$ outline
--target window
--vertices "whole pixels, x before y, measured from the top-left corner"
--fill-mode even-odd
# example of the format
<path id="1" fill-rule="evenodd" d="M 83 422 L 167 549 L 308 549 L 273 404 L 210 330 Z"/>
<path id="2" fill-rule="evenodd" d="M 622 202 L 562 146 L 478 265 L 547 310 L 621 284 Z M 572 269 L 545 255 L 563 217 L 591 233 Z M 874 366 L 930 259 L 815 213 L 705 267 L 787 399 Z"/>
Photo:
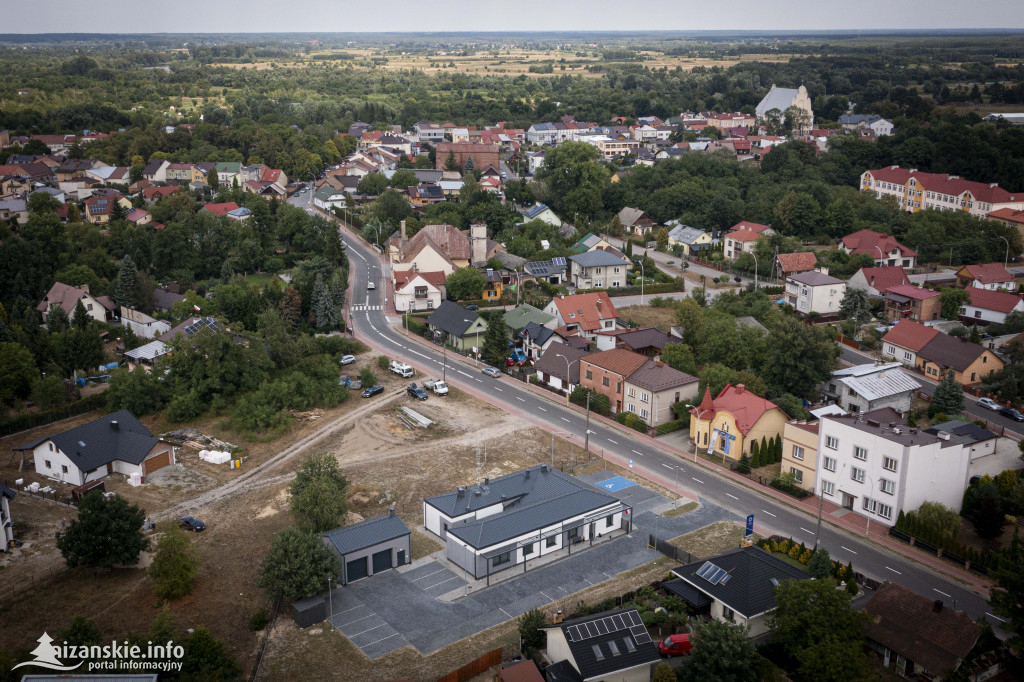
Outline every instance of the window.
<path id="1" fill-rule="evenodd" d="M 635 405 L 632 403 L 627 403 L 627 408 L 626 406 L 627 411 L 635 413 L 636 412 Z"/>
<path id="2" fill-rule="evenodd" d="M 641 401 L 647 403 L 645 402 L 649 402 L 649 394 L 641 392 Z"/>
<path id="3" fill-rule="evenodd" d="M 51 452 L 55 451 L 54 450 L 54 446 L 52 442 L 48 444 L 49 450 Z"/>
<path id="4" fill-rule="evenodd" d="M 614 514 L 609 514 L 605 519 L 605 524 L 607 528 L 609 528 L 613 526 L 614 522 Z"/>
<path id="5" fill-rule="evenodd" d="M 525 557 L 531 555 L 535 552 L 535 544 L 531 543 L 523 547 L 523 556 Z"/>
<path id="6" fill-rule="evenodd" d="M 822 481 L 822 492 L 826 495 L 832 496 L 835 492 L 835 483 L 827 481 Z"/>
<path id="7" fill-rule="evenodd" d="M 640 415 L 643 419 L 647 419 L 649 415 L 647 410 L 646 409 L 642 409 L 641 411 L 641 415 Z"/>
<path id="8" fill-rule="evenodd" d="M 851 479 L 858 482 L 864 482 L 865 471 L 856 467 L 851 467 Z"/>
<path id="9" fill-rule="evenodd" d="M 45 466 L 46 469 L 50 469 L 52 468 L 50 460 L 44 460 Z"/>
<path id="10" fill-rule="evenodd" d="M 880 480 L 880 488 L 881 492 L 891 495 L 893 495 L 895 490 L 895 482 L 884 478 Z"/>
<path id="11" fill-rule="evenodd" d="M 912 353 L 909 351 L 904 351 L 904 359 L 908 361 L 912 361 Z"/>
<path id="12" fill-rule="evenodd" d="M 68 473 L 68 468 L 66 465 L 62 465 L 61 467 L 63 475 Z"/>
<path id="13" fill-rule="evenodd" d="M 829 471 L 836 472 L 836 459 L 831 457 L 824 457 L 824 468 Z"/>
<path id="14" fill-rule="evenodd" d="M 797 460 L 804 460 L 804 447 L 794 445 L 792 451 L 792 457 Z"/>
<path id="15" fill-rule="evenodd" d="M 587 368 L 586 373 L 586 378 L 589 380 L 593 379 L 593 374 L 591 370 Z"/>
<path id="16" fill-rule="evenodd" d="M 609 377 L 605 376 L 602 379 L 602 385 L 606 387 L 610 386 L 610 381 Z"/>
<path id="17" fill-rule="evenodd" d="M 831 436 L 826 436 L 826 440 L 825 444 L 827 448 L 834 450 L 838 449 L 838 438 Z"/>
<path id="18" fill-rule="evenodd" d="M 723 605 L 723 617 L 731 621 L 735 620 L 734 619 L 734 611 L 728 607 Z"/>
<path id="19" fill-rule="evenodd" d="M 883 468 L 889 471 L 897 472 L 897 461 L 894 459 L 886 456 L 883 460 Z"/>
<path id="20" fill-rule="evenodd" d="M 803 471 L 795 467 L 791 467 L 790 471 L 793 475 L 794 479 L 797 483 L 802 483 L 802 477 Z"/>
<path id="21" fill-rule="evenodd" d="M 570 541 L 575 539 L 579 537 L 579 527 L 569 529 L 567 536 Z"/>
<path id="22" fill-rule="evenodd" d="M 878 515 L 886 519 L 891 519 L 892 515 L 892 507 L 888 505 L 884 504 L 878 504 Z"/>
<path id="23" fill-rule="evenodd" d="M 863 509 L 871 513 L 875 513 L 877 508 L 877 501 L 867 497 L 863 498 Z"/>
<path id="24" fill-rule="evenodd" d="M 545 542 L 545 547 L 548 548 L 556 547 L 558 544 L 558 536 L 554 535 L 547 538 Z"/>
<path id="25" fill-rule="evenodd" d="M 867 460 L 867 449 L 860 447 L 854 447 L 854 458 L 861 460 Z"/>
<path id="26" fill-rule="evenodd" d="M 494 557 L 492 564 L 492 566 L 497 566 L 511 562 L 510 552 L 505 552 Z"/>

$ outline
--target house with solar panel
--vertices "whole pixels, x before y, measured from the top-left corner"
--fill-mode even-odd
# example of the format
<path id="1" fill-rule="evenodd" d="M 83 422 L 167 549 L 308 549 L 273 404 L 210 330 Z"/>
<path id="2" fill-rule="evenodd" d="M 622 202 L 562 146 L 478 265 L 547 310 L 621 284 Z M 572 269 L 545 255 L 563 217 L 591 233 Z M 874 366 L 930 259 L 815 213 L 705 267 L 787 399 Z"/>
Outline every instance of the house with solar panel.
<path id="1" fill-rule="evenodd" d="M 621 609 L 583 617 L 543 626 L 546 641 L 545 652 L 550 664 L 545 671 L 548 680 L 574 680 L 618 682 L 649 682 L 653 674 L 653 669 L 662 659 L 636 609 Z"/>
<path id="2" fill-rule="evenodd" d="M 750 637 L 755 638 L 769 633 L 767 615 L 776 608 L 776 587 L 783 581 L 812 579 L 809 574 L 756 546 L 749 546 L 728 551 L 710 558 L 675 568 L 671 572 L 676 578 L 663 584 L 664 589 L 682 598 L 700 615 L 750 627 Z"/>
<path id="3" fill-rule="evenodd" d="M 630 532 L 632 515 L 630 506 L 594 486 L 543 464 L 493 479 L 486 478 L 477 485 L 459 487 L 451 492 L 424 499 L 424 527 L 445 542 L 447 559 L 464 569 L 476 579 L 486 579 L 490 585 L 490 576 L 513 567 L 529 570 L 530 562 L 557 553 L 568 555 L 585 548 L 602 538 Z"/>
<path id="4" fill-rule="evenodd" d="M 567 281 L 567 263 L 565 257 L 556 257 L 546 261 L 527 262 L 524 267 L 525 272 L 532 276 L 537 280 L 542 280 L 554 285 L 559 285 Z"/>

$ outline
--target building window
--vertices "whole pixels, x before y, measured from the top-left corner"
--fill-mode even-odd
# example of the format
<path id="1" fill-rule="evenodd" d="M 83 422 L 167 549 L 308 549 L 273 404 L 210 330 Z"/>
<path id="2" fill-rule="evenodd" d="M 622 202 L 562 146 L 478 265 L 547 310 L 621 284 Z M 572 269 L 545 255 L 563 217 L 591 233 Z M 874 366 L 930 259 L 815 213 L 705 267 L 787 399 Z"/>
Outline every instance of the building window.
<path id="1" fill-rule="evenodd" d="M 836 471 L 836 459 L 831 457 L 825 456 L 823 465 L 826 470 L 834 472 Z"/>
<path id="2" fill-rule="evenodd" d="M 649 402 L 649 394 L 643 393 L 641 393 L 641 401 L 647 403 L 645 402 Z"/>
<path id="3" fill-rule="evenodd" d="M 631 387 L 630 386 L 628 393 L 628 397 L 632 398 L 636 396 L 635 388 Z"/>
<path id="4" fill-rule="evenodd" d="M 793 476 L 794 480 L 798 483 L 802 483 L 802 474 L 803 474 L 802 470 L 798 469 L 794 467 L 791 467 L 790 471 Z"/>
<path id="5" fill-rule="evenodd" d="M 878 504 L 878 514 L 883 518 L 887 519 L 891 519 L 892 515 L 892 507 L 888 505 L 884 504 Z"/>
<path id="6" fill-rule="evenodd" d="M 591 370 L 587 369 L 585 374 L 587 379 L 592 381 L 593 377 L 593 374 Z"/>
<path id="7" fill-rule="evenodd" d="M 547 538 L 545 542 L 545 547 L 548 548 L 556 547 L 558 543 L 558 536 L 554 535 Z"/>
<path id="8" fill-rule="evenodd" d="M 794 445 L 792 451 L 792 457 L 797 460 L 804 460 L 804 447 Z"/>
<path id="9" fill-rule="evenodd" d="M 66 465 L 62 465 L 61 469 L 63 474 L 67 474 L 68 472 L 68 468 Z"/>
<path id="10" fill-rule="evenodd" d="M 822 492 L 826 495 L 830 496 L 834 495 L 835 489 L 835 485 L 833 482 L 823 481 L 822 484 Z"/>
<path id="11" fill-rule="evenodd" d="M 867 449 L 860 447 L 854 447 L 854 458 L 861 460 L 867 460 Z"/>
<path id="12" fill-rule="evenodd" d="M 641 415 L 640 415 L 643 419 L 647 419 L 649 415 L 648 416 L 648 412 L 645 408 L 641 410 Z"/>
<path id="13" fill-rule="evenodd" d="M 731 621 L 734 621 L 735 617 L 734 611 L 728 607 L 723 605 L 723 614 L 722 612 L 723 617 Z"/>
<path id="14" fill-rule="evenodd" d="M 510 552 L 505 552 L 494 557 L 492 564 L 492 566 L 497 566 L 511 562 Z"/>
<path id="15" fill-rule="evenodd" d="M 831 436 L 826 436 L 825 444 L 827 448 L 834 450 L 838 449 L 838 438 Z"/>
<path id="16" fill-rule="evenodd" d="M 605 519 L 605 524 L 607 528 L 611 528 L 613 526 L 614 522 L 614 514 L 609 514 Z"/>
<path id="17" fill-rule="evenodd" d="M 891 495 L 893 495 L 895 491 L 895 482 L 884 478 L 880 480 L 880 488 L 881 492 Z"/>
<path id="18" fill-rule="evenodd" d="M 867 497 L 863 498 L 863 509 L 871 513 L 875 513 L 877 508 L 877 501 Z"/>
<path id="19" fill-rule="evenodd" d="M 609 377 L 605 376 L 602 379 L 602 385 L 606 387 L 610 386 L 610 382 Z"/>
<path id="20" fill-rule="evenodd" d="M 864 482 L 865 471 L 856 467 L 851 467 L 851 479 L 858 482 Z"/>
<path id="21" fill-rule="evenodd" d="M 524 557 L 531 555 L 535 552 L 535 544 L 531 543 L 523 547 L 523 553 Z"/>
<path id="22" fill-rule="evenodd" d="M 889 471 L 893 472 L 897 471 L 897 461 L 894 459 L 889 457 L 885 457 L 883 461 L 883 468 Z"/>
<path id="23" fill-rule="evenodd" d="M 52 468 L 50 460 L 44 460 L 45 467 L 46 469 L 50 469 Z"/>

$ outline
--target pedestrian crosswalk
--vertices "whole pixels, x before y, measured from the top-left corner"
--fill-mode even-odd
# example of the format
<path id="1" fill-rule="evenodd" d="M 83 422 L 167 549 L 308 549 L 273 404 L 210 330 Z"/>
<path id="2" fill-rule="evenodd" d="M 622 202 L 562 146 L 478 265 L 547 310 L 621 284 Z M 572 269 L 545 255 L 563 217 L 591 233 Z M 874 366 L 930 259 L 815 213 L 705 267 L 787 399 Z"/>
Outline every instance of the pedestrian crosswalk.
<path id="1" fill-rule="evenodd" d="M 353 312 L 364 311 L 376 311 L 383 310 L 383 306 L 379 305 L 354 305 L 350 308 Z"/>

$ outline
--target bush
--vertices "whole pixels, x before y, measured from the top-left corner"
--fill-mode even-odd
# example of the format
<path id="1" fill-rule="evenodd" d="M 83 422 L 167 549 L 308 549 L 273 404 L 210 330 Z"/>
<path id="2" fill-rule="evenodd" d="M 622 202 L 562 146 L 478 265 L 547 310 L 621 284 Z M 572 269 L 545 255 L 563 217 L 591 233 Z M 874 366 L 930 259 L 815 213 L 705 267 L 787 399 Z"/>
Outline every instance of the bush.
<path id="1" fill-rule="evenodd" d="M 751 465 L 750 460 L 746 453 L 742 454 L 736 467 L 736 472 L 743 474 L 748 474 L 751 469 Z"/>
<path id="2" fill-rule="evenodd" d="M 649 430 L 647 424 L 639 417 L 635 414 L 627 411 L 618 413 L 616 419 L 619 423 L 628 427 L 641 433 L 645 433 Z M 593 407 L 593 398 L 592 400 L 592 409 Z"/>
<path id="3" fill-rule="evenodd" d="M 148 572 L 154 582 L 153 589 L 156 596 L 166 600 L 175 600 L 192 592 L 199 565 L 199 557 L 187 536 L 176 524 L 172 524 L 163 534 L 157 542 L 157 551 Z"/>
<path id="4" fill-rule="evenodd" d="M 661 435 L 677 431 L 687 428 L 689 424 L 689 419 L 678 419 L 662 423 L 655 428 L 655 432 L 659 435 Z"/>
<path id="5" fill-rule="evenodd" d="M 359 374 L 359 379 L 363 386 L 366 387 L 377 384 L 377 375 L 368 367 L 364 367 Z"/>
<path id="6" fill-rule="evenodd" d="M 254 631 L 261 631 L 269 624 L 269 615 L 265 607 L 262 607 L 252 614 L 249 620 L 249 628 Z"/>
<path id="7" fill-rule="evenodd" d="M 377 365 L 379 369 L 387 371 L 390 365 L 390 357 L 381 355 L 377 359 Z"/>

